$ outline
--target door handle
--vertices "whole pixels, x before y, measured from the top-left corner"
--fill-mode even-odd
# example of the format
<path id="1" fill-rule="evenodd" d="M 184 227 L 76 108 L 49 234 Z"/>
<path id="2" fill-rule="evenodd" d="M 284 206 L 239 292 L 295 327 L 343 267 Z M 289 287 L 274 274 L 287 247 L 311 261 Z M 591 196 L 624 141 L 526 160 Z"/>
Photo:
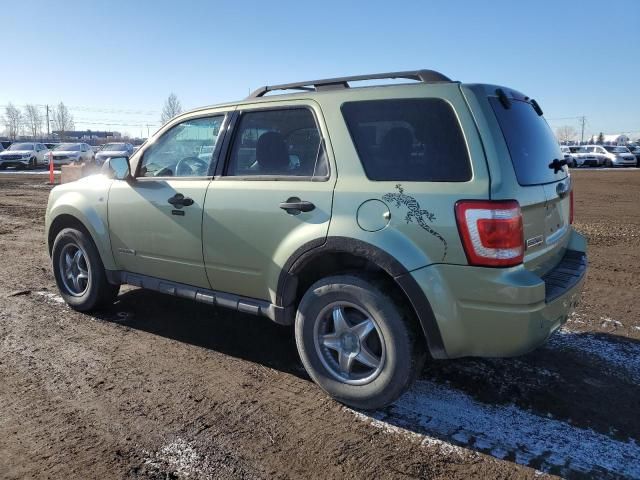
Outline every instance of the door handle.
<path id="1" fill-rule="evenodd" d="M 315 205 L 310 202 L 301 200 L 296 197 L 292 197 L 283 202 L 279 204 L 280 208 L 284 210 L 289 214 L 297 215 L 302 212 L 309 212 L 315 209 Z"/>
<path id="2" fill-rule="evenodd" d="M 176 208 L 181 208 L 185 206 L 189 206 L 193 204 L 194 203 L 193 199 L 192 199 L 188 197 L 184 197 L 184 195 L 180 193 L 176 193 L 176 194 L 168 199 L 168 202 Z"/>

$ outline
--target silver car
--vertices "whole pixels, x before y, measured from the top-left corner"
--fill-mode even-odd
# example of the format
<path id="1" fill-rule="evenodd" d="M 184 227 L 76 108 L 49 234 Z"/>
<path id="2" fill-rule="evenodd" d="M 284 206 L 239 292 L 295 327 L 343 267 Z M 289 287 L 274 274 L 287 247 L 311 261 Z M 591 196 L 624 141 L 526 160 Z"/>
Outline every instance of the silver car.
<path id="1" fill-rule="evenodd" d="M 92 163 L 95 157 L 91 148 L 88 144 L 82 143 L 63 143 L 58 145 L 52 150 L 51 154 L 54 166 L 58 166 L 73 163 Z"/>
<path id="2" fill-rule="evenodd" d="M 626 146 L 607 145 L 601 146 L 605 151 L 605 166 L 610 167 L 616 167 L 620 166 L 627 167 L 635 167 L 637 164 L 637 160 L 635 156 Z"/>
<path id="3" fill-rule="evenodd" d="M 129 158 L 133 154 L 134 150 L 133 145 L 128 143 L 111 143 L 104 145 L 104 147 L 96 153 L 95 157 L 95 161 L 97 165 L 102 165 L 108 158 L 117 157 L 124 157 Z"/>

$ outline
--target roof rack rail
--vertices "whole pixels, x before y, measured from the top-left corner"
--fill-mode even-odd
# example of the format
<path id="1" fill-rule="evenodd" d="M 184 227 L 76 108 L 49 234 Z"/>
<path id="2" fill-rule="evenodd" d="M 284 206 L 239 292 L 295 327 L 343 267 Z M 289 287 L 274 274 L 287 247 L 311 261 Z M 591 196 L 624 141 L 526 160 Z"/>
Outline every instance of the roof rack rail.
<path id="1" fill-rule="evenodd" d="M 449 82 L 453 81 L 438 71 L 422 69 L 424 70 L 411 71 L 393 72 L 324 79 L 261 87 L 252 92 L 247 98 L 258 98 L 263 96 L 269 92 L 279 90 L 290 90 L 317 91 L 346 88 L 350 88 L 348 82 L 381 79 L 406 79 L 419 81 L 425 83 Z"/>

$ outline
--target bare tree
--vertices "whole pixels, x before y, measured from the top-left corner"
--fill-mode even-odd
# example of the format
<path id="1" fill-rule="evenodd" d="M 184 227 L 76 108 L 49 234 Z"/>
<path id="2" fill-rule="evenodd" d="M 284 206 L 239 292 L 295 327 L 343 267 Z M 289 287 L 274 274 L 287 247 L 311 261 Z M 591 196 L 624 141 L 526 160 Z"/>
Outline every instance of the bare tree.
<path id="1" fill-rule="evenodd" d="M 180 102 L 175 94 L 171 93 L 165 102 L 162 112 L 161 117 L 161 122 L 163 125 L 171 119 L 182 112 L 182 107 Z"/>
<path id="2" fill-rule="evenodd" d="M 8 136 L 12 140 L 16 140 L 21 130 L 23 123 L 23 115 L 19 108 L 15 107 L 11 102 L 5 107 L 5 115 L 3 120 L 6 127 Z"/>
<path id="3" fill-rule="evenodd" d="M 565 125 L 566 126 L 561 126 L 556 129 L 556 134 L 557 138 L 560 143 L 564 143 L 575 139 L 577 135 L 577 132 L 575 128 L 571 126 Z"/>
<path id="4" fill-rule="evenodd" d="M 25 122 L 30 131 L 31 135 L 34 140 L 39 136 L 41 136 L 43 123 L 43 116 L 39 108 L 31 104 L 25 105 Z"/>
<path id="5" fill-rule="evenodd" d="M 66 132 L 72 131 L 75 127 L 73 117 L 63 102 L 60 102 L 57 107 L 54 107 L 52 117 L 53 121 L 54 131 L 57 131 L 63 141 L 66 137 Z"/>

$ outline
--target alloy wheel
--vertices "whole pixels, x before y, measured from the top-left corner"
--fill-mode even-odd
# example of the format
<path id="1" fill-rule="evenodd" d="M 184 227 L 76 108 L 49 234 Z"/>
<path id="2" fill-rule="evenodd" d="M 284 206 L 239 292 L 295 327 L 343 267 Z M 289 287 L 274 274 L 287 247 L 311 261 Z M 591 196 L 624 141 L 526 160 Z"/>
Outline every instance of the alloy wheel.
<path id="1" fill-rule="evenodd" d="M 370 314 L 360 307 L 348 302 L 334 302 L 325 307 L 318 316 L 315 327 L 314 343 L 322 364 L 335 379 L 346 384 L 361 385 L 371 382 L 379 375 L 384 366 L 386 358 L 386 351 L 383 337 L 379 327 Z"/>
<path id="2" fill-rule="evenodd" d="M 64 287 L 68 294 L 75 296 L 82 296 L 88 288 L 91 277 L 91 271 L 86 252 L 79 246 L 73 243 L 70 243 L 64 246 L 60 254 L 58 268 Z"/>

